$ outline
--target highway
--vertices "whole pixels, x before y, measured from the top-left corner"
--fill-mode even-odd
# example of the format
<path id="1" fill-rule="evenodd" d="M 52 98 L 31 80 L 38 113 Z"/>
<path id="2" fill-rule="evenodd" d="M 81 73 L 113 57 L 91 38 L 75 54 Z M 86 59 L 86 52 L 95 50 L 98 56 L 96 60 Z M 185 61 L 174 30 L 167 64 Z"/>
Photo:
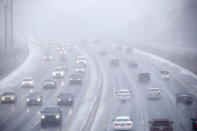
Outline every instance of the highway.
<path id="1" fill-rule="evenodd" d="M 0 93 L 1 94 L 6 91 L 13 90 L 17 93 L 17 103 L 13 104 L 0 104 L 0 131 L 82 131 L 113 131 L 113 121 L 116 116 L 130 116 L 133 120 L 133 131 L 149 131 L 150 125 L 148 122 L 154 119 L 168 119 L 174 122 L 173 125 L 173 131 L 192 131 L 192 124 L 190 119 L 196 117 L 197 104 L 196 100 L 197 92 L 197 81 L 195 77 L 187 73 L 185 73 L 179 68 L 168 63 L 154 59 L 147 55 L 135 50 L 134 52 L 129 54 L 125 53 L 125 47 L 122 49 L 117 49 L 117 44 L 103 43 L 96 44 L 90 43 L 83 45 L 74 43 L 73 50 L 66 48 L 67 56 L 67 61 L 65 62 L 60 61 L 57 48 L 62 46 L 60 44 L 47 46 L 46 44 L 41 45 L 34 43 L 30 43 L 40 50 L 35 59 L 31 59 L 29 65 L 23 67 L 24 69 L 14 77 L 9 78 L 12 74 L 9 75 L 0 81 L 1 88 Z M 62 126 L 42 128 L 40 125 L 40 112 L 45 106 L 52 105 L 57 105 L 57 96 L 62 92 L 72 92 L 74 95 L 74 106 L 62 106 L 63 116 Z M 85 74 L 82 85 L 69 85 L 69 75 L 75 71 L 76 61 L 77 56 L 85 56 L 88 60 L 87 72 Z M 52 79 L 52 70 L 61 65 L 66 65 L 68 69 L 64 78 L 57 80 L 57 89 L 43 89 L 43 82 L 48 79 Z M 30 107 L 26 106 L 26 97 L 32 90 L 36 92 L 41 92 L 44 99 L 42 106 L 34 106 Z M 186 104 L 176 102 L 176 93 L 189 92 L 194 95 L 194 99 L 192 105 L 184 105 Z M 161 99 L 155 100 L 151 100 L 147 98 L 147 90 L 150 88 L 161 88 Z M 128 89 L 131 93 L 131 97 L 129 101 L 122 102 L 117 99 L 116 92 L 121 89 Z M 31 89 L 27 89 L 21 88 L 21 83 L 24 77 L 29 76 L 33 78 L 35 82 L 35 87 Z M 143 72 L 148 72 L 151 76 L 150 82 L 146 83 L 140 83 L 138 80 L 138 75 Z M 166 70 L 170 72 L 171 75 L 170 80 L 162 80 L 159 75 L 161 70 Z M 54 59 L 50 61 L 43 61 L 42 58 L 46 50 L 50 50 L 51 53 Z M 114 58 L 118 59 L 120 61 L 120 65 L 116 67 L 110 66 L 110 60 Z M 138 64 L 138 68 L 130 68 L 128 65 L 128 60 L 135 60 Z M 106 55 L 101 55 L 100 51 L 106 51 Z M 7 79 L 8 86 L 3 83 Z"/>

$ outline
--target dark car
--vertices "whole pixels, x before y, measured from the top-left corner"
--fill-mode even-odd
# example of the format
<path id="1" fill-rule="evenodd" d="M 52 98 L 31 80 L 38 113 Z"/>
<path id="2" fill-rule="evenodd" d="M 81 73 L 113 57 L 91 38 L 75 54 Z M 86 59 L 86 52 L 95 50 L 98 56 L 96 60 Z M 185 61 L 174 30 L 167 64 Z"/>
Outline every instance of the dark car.
<path id="1" fill-rule="evenodd" d="M 126 53 L 129 54 L 133 53 L 133 48 L 128 48 L 130 47 L 126 48 Z"/>
<path id="2" fill-rule="evenodd" d="M 138 81 L 144 83 L 146 83 L 150 81 L 151 77 L 149 73 L 140 73 L 138 77 Z"/>
<path id="3" fill-rule="evenodd" d="M 56 81 L 54 80 L 47 80 L 43 82 L 43 88 L 46 89 L 51 89 L 56 88 Z"/>
<path id="4" fill-rule="evenodd" d="M 37 92 L 33 92 L 29 94 L 26 98 L 26 105 L 29 106 L 37 105 L 41 105 L 43 101 L 43 97 L 42 97 L 41 93 Z"/>
<path id="5" fill-rule="evenodd" d="M 41 112 L 41 127 L 44 127 L 52 125 L 57 125 L 57 126 L 61 125 L 62 121 L 62 111 L 60 107 L 56 106 L 47 106 L 49 107 L 45 107 Z"/>
<path id="6" fill-rule="evenodd" d="M 9 92 L 4 92 L 1 96 L 1 103 L 16 103 L 17 99 L 17 96 L 14 91 L 7 91 Z"/>
<path id="7" fill-rule="evenodd" d="M 176 100 L 177 102 L 181 102 L 188 105 L 192 104 L 193 100 L 193 94 L 185 92 L 183 93 L 176 94 Z"/>
<path id="8" fill-rule="evenodd" d="M 134 61 L 129 61 L 128 64 L 129 67 L 132 68 L 137 68 L 138 67 L 138 63 Z"/>
<path id="9" fill-rule="evenodd" d="M 70 75 L 69 78 L 69 84 L 82 84 L 82 78 L 81 74 L 77 73 L 74 73 Z"/>
<path id="10" fill-rule="evenodd" d="M 174 122 L 167 119 L 156 119 L 154 120 L 153 120 L 149 122 L 150 126 L 150 131 L 173 131 L 172 123 Z"/>
<path id="11" fill-rule="evenodd" d="M 57 98 L 57 103 L 59 106 L 66 105 L 73 105 L 74 97 L 72 93 L 60 93 L 58 97 Z"/>
<path id="12" fill-rule="evenodd" d="M 197 118 L 193 119 L 194 118 L 191 119 L 192 123 L 192 127 L 193 131 L 197 131 Z"/>
<path id="13" fill-rule="evenodd" d="M 119 59 L 111 59 L 110 64 L 110 65 L 115 67 L 118 66 L 119 66 Z"/>

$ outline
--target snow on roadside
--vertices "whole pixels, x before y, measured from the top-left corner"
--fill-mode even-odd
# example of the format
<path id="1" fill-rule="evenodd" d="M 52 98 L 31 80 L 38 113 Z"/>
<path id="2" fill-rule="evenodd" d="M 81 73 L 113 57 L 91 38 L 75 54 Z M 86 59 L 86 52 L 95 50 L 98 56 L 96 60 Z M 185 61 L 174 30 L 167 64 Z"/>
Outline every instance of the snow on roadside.
<path id="1" fill-rule="evenodd" d="M 179 69 L 180 69 L 180 73 L 185 74 L 191 76 L 196 79 L 197 79 L 197 75 L 196 75 L 190 71 L 180 66 L 175 64 L 170 61 L 160 57 L 147 52 L 140 50 L 135 48 L 134 51 L 135 52 L 143 54 L 150 57 L 155 60 L 160 62 L 165 63 L 173 67 L 175 67 Z"/>
<path id="2" fill-rule="evenodd" d="M 36 66 L 39 61 L 41 54 L 41 48 L 39 46 L 32 43 L 28 43 L 29 53 L 27 57 L 23 63 L 14 71 L 6 77 L 1 80 L 0 81 L 0 87 L 1 89 L 4 88 L 12 86 L 12 81 L 13 81 L 21 74 L 25 72 L 27 73 L 32 71 L 32 70 L 37 67 Z"/>

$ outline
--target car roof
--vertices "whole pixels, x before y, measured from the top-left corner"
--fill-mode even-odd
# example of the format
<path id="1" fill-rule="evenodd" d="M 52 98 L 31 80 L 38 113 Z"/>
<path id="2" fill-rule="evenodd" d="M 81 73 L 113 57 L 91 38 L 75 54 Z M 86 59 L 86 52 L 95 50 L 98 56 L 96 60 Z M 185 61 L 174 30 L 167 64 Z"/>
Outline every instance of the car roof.
<path id="1" fill-rule="evenodd" d="M 154 119 L 151 121 L 155 122 L 166 121 L 170 122 L 169 121 L 171 120 L 167 119 Z"/>
<path id="2" fill-rule="evenodd" d="M 125 89 L 121 89 L 117 91 L 119 92 L 124 91 L 128 91 L 129 93 L 129 90 Z"/>
<path id="3" fill-rule="evenodd" d="M 116 116 L 116 119 L 130 119 L 130 117 L 128 116 Z"/>
<path id="4" fill-rule="evenodd" d="M 31 77 L 24 77 L 24 79 L 34 79 Z"/>
<path id="5" fill-rule="evenodd" d="M 149 88 L 149 90 L 160 90 L 160 88 Z"/>

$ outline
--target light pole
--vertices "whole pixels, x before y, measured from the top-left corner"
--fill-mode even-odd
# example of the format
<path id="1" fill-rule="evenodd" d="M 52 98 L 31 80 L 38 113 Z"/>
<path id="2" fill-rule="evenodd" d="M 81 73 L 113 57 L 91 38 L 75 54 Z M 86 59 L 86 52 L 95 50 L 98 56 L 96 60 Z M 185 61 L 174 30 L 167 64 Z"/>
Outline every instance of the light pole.
<path id="1" fill-rule="evenodd" d="M 5 61 L 6 63 L 7 55 L 7 10 L 8 6 L 6 5 L 4 5 L 4 26 L 5 24 L 4 32 L 5 36 L 4 37 L 4 48 L 5 46 L 4 51 L 4 53 L 5 57 L 4 55 Z"/>
<path id="2" fill-rule="evenodd" d="M 13 0 L 10 0 L 11 4 L 10 2 L 10 11 L 11 9 L 10 14 L 10 22 L 11 26 L 10 24 L 10 30 L 11 34 L 10 35 L 11 39 L 11 43 L 9 44 L 11 44 L 11 48 L 13 48 Z"/>

